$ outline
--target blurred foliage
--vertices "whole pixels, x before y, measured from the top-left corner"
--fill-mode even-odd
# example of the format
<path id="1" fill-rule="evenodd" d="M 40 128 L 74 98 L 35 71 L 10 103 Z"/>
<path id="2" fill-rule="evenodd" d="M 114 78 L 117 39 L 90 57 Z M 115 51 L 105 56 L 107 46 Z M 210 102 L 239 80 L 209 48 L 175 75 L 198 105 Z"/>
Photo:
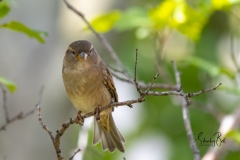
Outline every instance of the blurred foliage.
<path id="1" fill-rule="evenodd" d="M 23 24 L 19 22 L 14 21 L 10 21 L 12 22 L 2 24 L 1 26 L 0 24 L 0 28 L 5 28 L 13 30 L 19 32 L 23 33 L 31 38 L 35 38 L 36 39 L 41 43 L 45 43 L 45 41 L 42 36 L 43 35 L 47 36 L 47 32 L 33 30 L 29 28 Z"/>
<path id="2" fill-rule="evenodd" d="M 4 78 L 5 77 L 0 76 L 0 84 L 2 84 L 6 86 L 11 93 L 14 93 L 15 92 L 17 88 L 15 84 L 16 83 L 11 82 L 11 81 Z"/>
<path id="3" fill-rule="evenodd" d="M 95 29 L 97 29 L 97 31 L 102 33 L 105 32 L 109 31 L 113 26 L 118 19 L 119 19 L 121 14 L 120 15 L 120 11 L 116 10 L 114 11 L 109 12 L 111 13 L 105 14 L 104 14 L 98 17 L 91 22 L 91 25 L 94 26 L 99 26 Z"/>
<path id="4" fill-rule="evenodd" d="M 202 69 L 212 77 L 215 77 L 219 75 L 220 74 L 225 74 L 229 77 L 233 79 L 235 78 L 236 74 L 231 70 L 224 67 L 219 66 L 204 59 L 196 57 L 189 57 L 189 59 L 187 61 L 190 63 L 188 64 L 195 65 L 197 67 Z"/>
<path id="5" fill-rule="evenodd" d="M 0 18 L 2 18 L 7 15 L 10 10 L 10 7 L 5 3 L 1 4 L 0 5 L 0 12 L 1 10 L 0 14 Z"/>
<path id="6" fill-rule="evenodd" d="M 119 31 L 124 31 L 134 29 L 136 29 L 136 37 L 140 39 L 151 35 L 150 33 L 157 32 L 166 28 L 166 27 L 175 29 L 194 40 L 198 40 L 202 30 L 208 20 L 214 11 L 219 10 L 229 10 L 234 5 L 240 2 L 240 0 L 236 0 L 232 1 L 228 0 L 212 0 L 212 2 L 209 0 L 199 1 L 199 4 L 195 7 L 190 6 L 185 0 L 165 0 L 160 3 L 157 7 L 153 7 L 149 9 L 142 7 L 133 6 L 128 8 L 126 11 L 112 11 L 108 13 L 99 16 L 92 20 L 91 24 L 97 31 L 103 33 L 107 32 L 112 29 L 115 29 Z"/>
<path id="7" fill-rule="evenodd" d="M 240 130 L 233 130 L 229 132 L 228 132 L 226 137 L 229 138 L 233 139 L 233 140 L 239 144 L 240 144 Z"/>
<path id="8" fill-rule="evenodd" d="M 219 89 L 231 94 L 236 95 L 240 95 L 240 88 L 238 87 L 233 87 L 221 86 Z"/>
<path id="9" fill-rule="evenodd" d="M 181 73 L 181 79 L 184 92 L 193 92 L 210 87 L 222 82 L 222 86 L 215 91 L 192 98 L 192 103 L 190 107 L 190 116 L 193 133 L 195 137 L 202 131 L 206 138 L 210 138 L 218 129 L 220 125 L 219 118 L 224 115 L 233 113 L 239 107 L 240 101 L 240 87 L 236 80 L 240 78 L 236 68 L 232 65 L 233 63 L 231 57 L 229 44 L 230 35 L 234 35 L 236 39 L 240 38 L 239 22 L 240 16 L 240 0 L 164 0 L 160 1 L 152 0 L 148 1 L 140 0 L 122 10 L 113 10 L 98 16 L 90 22 L 98 32 L 103 33 L 111 40 L 110 32 L 113 36 L 111 43 L 117 51 L 118 55 L 130 74 L 133 74 L 133 69 L 135 58 L 135 49 L 139 48 L 138 69 L 138 79 L 147 83 L 151 81 L 156 72 L 160 73 L 160 77 L 157 81 L 158 83 L 175 84 L 173 69 L 169 60 L 175 60 Z M 144 115 L 140 115 L 141 119 L 141 125 L 137 130 L 126 136 L 127 143 L 126 146 L 130 146 L 143 135 L 150 132 L 163 133 L 169 138 L 172 147 L 170 152 L 169 159 L 173 160 L 184 159 L 193 159 L 193 155 L 190 149 L 182 116 L 181 106 L 178 97 L 147 97 L 142 108 Z M 84 159 L 121 159 L 119 152 L 111 154 L 98 152 L 100 146 L 97 148 L 88 147 L 99 153 L 95 155 L 86 152 Z M 240 150 L 234 151 L 230 150 L 224 159 L 233 160 L 240 158 Z M 231 131 L 228 135 L 226 139 L 230 138 L 239 143 L 239 131 Z M 198 147 L 202 156 L 208 151 L 209 147 Z"/>
<path id="10" fill-rule="evenodd" d="M 41 31 L 39 31 L 31 29 L 25 25 L 20 22 L 12 21 L 13 22 L 3 23 L 5 24 L 0 24 L 0 29 L 3 28 L 5 28 L 10 29 L 15 31 L 20 32 L 30 37 L 30 38 L 34 38 L 40 42 L 41 43 L 45 43 L 45 40 L 43 39 L 43 35 L 46 36 L 47 36 L 47 32 Z M 0 19 L 5 17 L 10 11 L 10 7 L 9 6 L 8 1 L 4 1 L 0 3 Z"/>
<path id="11" fill-rule="evenodd" d="M 0 24 L 0 29 L 7 28 L 5 29 L 10 29 L 14 31 L 20 32 L 28 36 L 37 40 L 41 43 L 45 43 L 45 41 L 42 35 L 47 36 L 47 32 L 39 31 L 38 31 L 31 29 L 25 25 L 20 22 L 15 21 L 11 21 L 11 22 Z M 10 11 L 9 1 L 1 1 L 0 6 L 0 19 L 4 18 Z M 16 89 L 16 85 L 12 82 L 8 80 L 3 77 L 0 76 L 0 83 L 1 83 L 7 87 L 11 93 L 14 93 Z"/>

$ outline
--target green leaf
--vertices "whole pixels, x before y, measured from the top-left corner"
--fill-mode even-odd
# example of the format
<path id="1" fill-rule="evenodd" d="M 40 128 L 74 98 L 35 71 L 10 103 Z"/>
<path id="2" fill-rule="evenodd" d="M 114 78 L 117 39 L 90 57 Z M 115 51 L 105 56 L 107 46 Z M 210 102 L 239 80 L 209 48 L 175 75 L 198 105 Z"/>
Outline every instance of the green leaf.
<path id="1" fill-rule="evenodd" d="M 0 3 L 0 19 L 1 18 L 5 17 L 9 12 L 10 11 L 10 7 L 5 3 L 1 3 L 3 4 Z"/>
<path id="2" fill-rule="evenodd" d="M 17 88 L 15 84 L 16 83 L 11 82 L 11 81 L 6 79 L 1 76 L 0 77 L 0 83 L 1 83 L 6 86 L 11 93 L 14 93 L 15 92 Z"/>
<path id="3" fill-rule="evenodd" d="M 226 136 L 228 138 L 232 139 L 239 144 L 240 144 L 240 130 L 233 130 L 229 132 L 228 132 Z"/>
<path id="4" fill-rule="evenodd" d="M 218 10 L 218 9 L 222 9 L 230 7 L 231 3 L 230 4 L 230 0 L 212 0 L 212 4 L 214 8 Z"/>
<path id="5" fill-rule="evenodd" d="M 212 2 L 212 7 L 216 10 L 224 10 L 229 9 L 234 5 L 236 5 L 240 3 L 240 0 L 211 0 Z"/>
<path id="6" fill-rule="evenodd" d="M 175 9 L 177 5 L 177 2 L 176 2 L 172 0 L 168 1 L 164 1 L 159 5 L 155 8 L 150 10 L 149 13 L 150 18 L 151 18 L 154 23 L 156 29 L 162 28 L 166 26 L 168 24 L 169 24 L 170 19 L 171 19 Z"/>
<path id="7" fill-rule="evenodd" d="M 45 36 L 49 35 L 46 33 L 48 32 L 38 31 L 34 30 L 29 28 L 23 24 L 19 22 L 13 21 L 11 21 L 11 22 L 0 25 L 0 28 L 7 28 L 15 31 L 20 32 L 25 34 L 31 38 L 35 38 L 37 40 L 41 43 L 45 43 L 45 42 L 42 36 L 44 35 Z"/>
<path id="8" fill-rule="evenodd" d="M 108 32 L 108 31 L 112 29 L 116 21 L 120 18 L 121 14 L 121 12 L 117 10 L 113 11 L 112 11 L 106 14 L 101 15 L 98 17 L 97 17 L 91 21 L 91 24 L 96 31 L 102 33 Z"/>
<path id="9" fill-rule="evenodd" d="M 201 58 L 192 56 L 188 60 L 189 63 L 190 61 L 190 64 L 194 65 L 206 71 L 210 76 L 215 77 L 219 75 L 220 74 L 224 74 L 228 76 L 233 79 L 235 76 L 235 75 L 232 71 L 225 68 L 219 66 L 206 60 L 202 59 Z"/>
<path id="10" fill-rule="evenodd" d="M 130 8 L 122 14 L 121 18 L 117 21 L 115 26 L 113 27 L 115 28 L 119 31 L 123 31 L 140 28 L 140 27 L 144 28 L 151 27 L 153 26 L 153 22 L 151 20 L 148 15 L 148 11 L 146 9 L 139 7 L 132 7 Z"/>
<path id="11" fill-rule="evenodd" d="M 201 32 L 209 17 L 211 13 L 212 13 L 210 9 L 202 8 L 193 8 L 188 5 L 185 0 L 167 0 L 169 1 L 164 1 L 161 3 L 155 8 L 149 11 L 149 15 L 153 22 L 154 22 L 154 26 L 156 30 L 163 29 L 166 27 L 174 28 L 181 32 L 185 35 L 189 37 L 190 39 L 195 40 L 199 39 Z"/>
<path id="12" fill-rule="evenodd" d="M 201 32 L 203 28 L 207 22 L 208 18 L 209 17 L 211 12 L 210 11 L 206 11 L 194 9 L 190 7 L 185 3 L 187 2 L 182 2 L 176 6 L 170 25 L 178 30 L 188 37 L 193 40 L 198 40 L 201 34 Z"/>

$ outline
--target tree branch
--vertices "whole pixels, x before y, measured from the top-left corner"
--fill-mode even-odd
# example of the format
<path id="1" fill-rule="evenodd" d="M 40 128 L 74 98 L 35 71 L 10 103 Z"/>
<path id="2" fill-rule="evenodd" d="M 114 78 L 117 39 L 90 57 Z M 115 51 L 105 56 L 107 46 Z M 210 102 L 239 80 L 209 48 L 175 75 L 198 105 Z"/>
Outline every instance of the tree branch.
<path id="1" fill-rule="evenodd" d="M 9 114 L 7 104 L 7 92 L 3 85 L 1 83 L 0 85 L 3 95 L 3 106 L 6 123 L 1 126 L 0 127 L 0 131 L 5 130 L 7 126 L 17 120 L 21 120 L 27 117 L 35 112 L 35 107 L 29 111 L 24 114 L 23 112 L 18 113 L 18 114 L 11 118 L 9 118 Z"/>
<path id="2" fill-rule="evenodd" d="M 79 152 L 82 150 L 78 149 L 74 152 L 74 153 L 69 159 L 69 160 L 73 160 L 74 156 Z"/>
<path id="3" fill-rule="evenodd" d="M 152 86 L 153 86 L 156 79 L 158 78 L 159 74 L 155 75 L 152 81 L 145 91 L 143 91 L 139 88 L 138 83 L 136 79 L 137 75 L 138 53 L 136 49 L 136 57 L 134 69 L 134 79 L 136 90 L 137 90 L 139 94 L 139 98 L 131 100 L 120 102 L 115 102 L 108 104 L 109 105 L 99 107 L 99 113 L 109 108 L 112 108 L 120 106 L 129 106 L 130 108 L 134 107 L 132 105 L 136 103 L 140 103 L 145 101 L 145 97 L 148 96 L 164 96 L 173 95 L 182 97 L 183 113 L 183 117 L 185 124 L 185 125 L 189 139 L 191 148 L 192 148 L 195 158 L 195 160 L 200 160 L 200 157 L 199 152 L 194 141 L 194 140 L 191 127 L 189 118 L 188 107 L 187 107 L 190 103 L 190 99 L 191 97 L 200 95 L 200 94 L 214 90 L 222 84 L 219 84 L 214 87 L 210 89 L 202 90 L 198 92 L 192 93 L 183 93 L 180 84 L 180 75 L 178 71 L 177 70 L 175 63 L 173 63 L 173 65 L 177 81 L 177 85 L 181 90 L 177 91 L 161 92 L 157 92 L 151 91 Z M 69 127 L 70 125 L 75 124 L 80 124 L 80 120 L 78 117 L 78 113 L 74 119 L 71 119 L 64 123 L 62 125 L 60 129 L 56 131 L 56 133 L 55 138 L 52 133 L 48 128 L 43 122 L 41 116 L 40 104 L 41 100 L 41 96 L 40 95 L 40 99 L 37 105 L 37 110 L 39 121 L 43 128 L 49 135 L 50 136 L 57 154 L 58 160 L 62 160 L 63 158 L 61 154 L 60 144 L 60 140 L 62 136 Z M 95 111 L 92 111 L 82 116 L 83 119 L 96 115 Z"/>
<path id="4" fill-rule="evenodd" d="M 62 125 L 62 126 L 59 131 L 58 129 L 56 132 L 55 138 L 52 133 L 49 129 L 44 123 L 41 116 L 41 110 L 40 105 L 42 97 L 43 89 L 42 89 L 39 96 L 39 100 L 37 104 L 36 105 L 36 109 L 38 117 L 40 124 L 43 128 L 49 135 L 51 139 L 55 149 L 57 156 L 58 160 L 62 160 L 64 159 L 61 154 L 60 143 L 60 139 L 62 135 L 63 135 L 66 130 L 70 125 L 76 123 L 77 125 L 79 120 L 76 116 L 73 120 L 71 119 L 63 124 Z M 72 160 L 75 155 L 79 152 L 80 152 L 80 149 L 79 149 L 68 159 L 71 160 Z"/>
<path id="5" fill-rule="evenodd" d="M 116 63 L 120 70 L 121 71 L 114 71 L 122 74 L 127 78 L 122 78 L 118 76 L 115 77 L 121 79 L 124 81 L 134 84 L 140 96 L 136 99 L 120 102 L 114 102 L 107 105 L 99 107 L 99 113 L 109 108 L 112 108 L 120 106 L 129 106 L 131 109 L 133 104 L 138 103 L 144 102 L 146 96 L 164 96 L 173 95 L 182 97 L 182 101 L 183 117 L 188 137 L 190 142 L 190 146 L 194 154 L 195 160 L 200 160 L 200 154 L 194 140 L 192 131 L 189 118 L 188 107 L 190 103 L 190 97 L 201 95 L 200 94 L 214 90 L 221 85 L 221 83 L 210 89 L 202 90 L 198 92 L 192 93 L 183 93 L 181 85 L 180 75 L 174 62 L 173 61 L 173 66 L 175 74 L 177 85 L 176 87 L 168 87 L 176 89 L 175 91 L 163 92 L 156 92 L 150 90 L 154 87 L 154 83 L 160 74 L 156 74 L 150 84 L 144 86 L 142 89 L 145 89 L 145 91 L 141 91 L 141 84 L 137 80 L 137 72 L 138 54 L 138 50 L 136 50 L 136 56 L 134 70 L 134 79 L 127 73 L 117 56 L 116 53 L 104 37 L 96 32 L 91 25 L 85 18 L 83 14 L 70 5 L 66 0 L 63 0 L 68 8 L 74 12 L 82 18 L 89 28 L 98 38 L 104 45 L 108 50 L 111 56 Z M 40 102 L 37 105 L 37 110 L 39 121 L 45 131 L 48 133 L 52 140 L 58 159 L 58 160 L 62 160 L 63 158 L 61 154 L 60 144 L 60 140 L 62 136 L 69 127 L 70 125 L 75 124 L 79 124 L 80 118 L 79 120 L 78 115 L 73 119 L 68 120 L 67 122 L 63 123 L 60 129 L 56 131 L 55 138 L 52 133 L 48 128 L 43 122 L 41 117 Z M 83 119 L 96 115 L 95 110 L 82 116 Z M 80 150 L 79 148 L 69 159 L 72 159 Z M 118 75 L 113 72 L 113 75 Z"/>
<path id="6" fill-rule="evenodd" d="M 200 153 L 195 142 L 191 126 L 189 115 L 188 104 L 189 106 L 190 102 L 189 98 L 192 96 L 196 96 L 202 93 L 204 93 L 204 90 L 201 91 L 196 93 L 188 94 L 186 95 L 192 95 L 190 96 L 182 96 L 181 100 L 182 102 L 182 106 L 183 118 L 185 127 L 187 134 L 189 140 L 190 146 L 194 155 L 194 160 L 201 160 Z M 180 87 L 181 85 L 180 74 L 174 61 L 172 62 L 175 75 L 177 86 Z M 213 88 L 216 88 L 222 84 L 220 84 Z M 183 90 L 179 91 L 179 92 L 183 94 Z M 209 89 L 209 91 L 212 90 L 214 89 Z"/>
<path id="7" fill-rule="evenodd" d="M 5 117 L 6 122 L 8 123 L 9 121 L 9 115 L 7 105 L 7 92 L 3 85 L 1 83 L 0 86 L 2 91 L 3 97 L 3 106 Z"/>
<path id="8" fill-rule="evenodd" d="M 151 88 L 154 89 L 161 89 L 174 90 L 178 90 L 180 89 L 175 86 L 176 85 L 161 84 L 155 84 L 157 83 L 153 84 Z M 124 82 L 130 83 L 131 84 L 135 84 L 134 81 L 124 78 L 120 76 L 113 71 L 116 69 L 110 68 L 111 74 L 116 78 Z M 138 81 L 138 84 L 141 89 L 147 89 L 149 85 L 150 84 L 143 83 L 145 82 Z"/>

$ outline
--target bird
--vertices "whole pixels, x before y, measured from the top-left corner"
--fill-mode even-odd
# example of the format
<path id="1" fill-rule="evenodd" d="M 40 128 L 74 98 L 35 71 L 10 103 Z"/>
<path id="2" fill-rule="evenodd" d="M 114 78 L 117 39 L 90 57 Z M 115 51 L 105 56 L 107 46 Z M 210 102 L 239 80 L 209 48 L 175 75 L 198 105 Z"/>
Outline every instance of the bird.
<path id="1" fill-rule="evenodd" d="M 73 105 L 81 114 L 85 114 L 96 110 L 100 106 L 104 106 L 109 104 L 113 102 L 118 102 L 118 96 L 114 82 L 111 74 L 107 66 L 102 59 L 94 47 L 89 41 L 85 40 L 77 40 L 69 45 L 67 49 L 63 60 L 62 75 L 64 86 L 69 99 Z M 94 126 L 93 145 L 98 144 L 101 140 L 103 151 L 109 150 L 109 152 L 113 152 L 116 148 L 124 154 L 125 150 L 124 146 L 125 140 L 124 138 L 116 126 L 112 114 L 113 108 L 109 108 L 99 113 L 99 118 L 94 118 Z"/>

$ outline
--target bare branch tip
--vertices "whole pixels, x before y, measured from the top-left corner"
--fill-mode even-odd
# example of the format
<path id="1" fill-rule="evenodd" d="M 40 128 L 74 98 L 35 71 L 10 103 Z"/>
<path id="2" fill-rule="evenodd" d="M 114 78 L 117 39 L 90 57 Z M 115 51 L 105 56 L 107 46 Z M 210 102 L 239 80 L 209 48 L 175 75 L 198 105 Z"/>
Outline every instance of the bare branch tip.
<path id="1" fill-rule="evenodd" d="M 72 160 L 77 153 L 81 151 L 80 149 L 77 149 L 77 151 L 75 151 L 73 155 L 68 159 L 71 160 Z"/>
<path id="2" fill-rule="evenodd" d="M 131 104 L 127 105 L 130 107 L 128 108 L 133 108 L 133 105 Z"/>
<path id="3" fill-rule="evenodd" d="M 158 78 L 160 74 L 158 73 L 157 73 L 154 78 L 154 81 Z"/>

